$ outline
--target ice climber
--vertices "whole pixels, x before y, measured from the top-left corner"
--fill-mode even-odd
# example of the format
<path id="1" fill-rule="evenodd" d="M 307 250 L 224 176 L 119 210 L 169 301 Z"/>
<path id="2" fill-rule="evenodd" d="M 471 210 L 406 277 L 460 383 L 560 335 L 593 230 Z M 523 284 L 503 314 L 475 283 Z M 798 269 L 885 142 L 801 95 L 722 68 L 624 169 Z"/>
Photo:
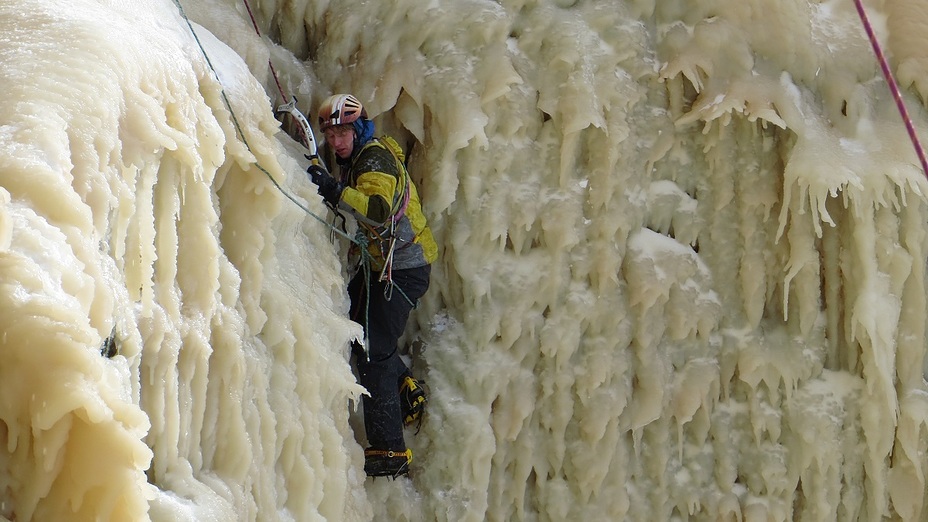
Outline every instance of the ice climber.
<path id="1" fill-rule="evenodd" d="M 327 145 L 334 153 L 339 172 L 339 178 L 332 177 L 323 167 L 313 164 L 307 170 L 319 193 L 328 204 L 355 217 L 367 240 L 370 257 L 370 270 L 358 270 L 348 285 L 351 318 L 364 326 L 367 340 L 367 352 L 356 342 L 354 348 L 360 382 L 371 394 L 362 398 L 365 430 L 369 445 L 365 452 L 365 472 L 371 476 L 398 476 L 408 472 L 413 453 L 405 445 L 403 428 L 420 419 L 426 402 L 425 392 L 398 354 L 398 340 L 404 332 L 410 312 L 429 286 L 431 265 L 437 257 L 437 247 L 422 210 L 418 193 L 405 168 L 403 151 L 391 136 L 374 137 L 374 124 L 357 98 L 350 94 L 336 94 L 325 100 L 319 109 L 319 124 Z"/>

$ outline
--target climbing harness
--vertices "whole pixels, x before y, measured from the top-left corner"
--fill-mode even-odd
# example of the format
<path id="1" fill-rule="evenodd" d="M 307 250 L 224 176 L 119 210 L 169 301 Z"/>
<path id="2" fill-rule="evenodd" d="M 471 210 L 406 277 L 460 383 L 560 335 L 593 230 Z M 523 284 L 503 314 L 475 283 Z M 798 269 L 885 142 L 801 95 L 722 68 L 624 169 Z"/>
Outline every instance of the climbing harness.
<path id="1" fill-rule="evenodd" d="M 893 75 L 880 45 L 876 37 L 863 6 L 861 0 L 854 0 L 857 10 L 881 68 L 883 74 L 889 86 L 891 92 L 921 164 L 924 175 L 928 176 L 928 161 L 921 145 L 913 124 L 902 98 L 898 85 Z"/>
<path id="2" fill-rule="evenodd" d="M 412 301 L 400 287 L 393 282 L 392 273 L 393 257 L 396 250 L 407 247 L 410 243 L 397 247 L 397 243 L 402 241 L 396 235 L 397 227 L 406 213 L 411 195 L 411 181 L 402 156 L 402 150 L 396 142 L 387 135 L 373 140 L 362 148 L 362 151 L 368 147 L 379 146 L 387 150 L 393 158 L 399 175 L 398 179 L 402 188 L 395 191 L 393 201 L 391 205 L 391 215 L 384 223 L 375 222 L 359 214 L 355 214 L 356 219 L 368 232 L 369 236 L 378 240 L 384 264 L 378 277 L 378 282 L 385 282 L 384 293 L 384 298 L 388 301 L 392 300 L 394 290 L 398 290 L 414 310 L 418 304 Z"/>

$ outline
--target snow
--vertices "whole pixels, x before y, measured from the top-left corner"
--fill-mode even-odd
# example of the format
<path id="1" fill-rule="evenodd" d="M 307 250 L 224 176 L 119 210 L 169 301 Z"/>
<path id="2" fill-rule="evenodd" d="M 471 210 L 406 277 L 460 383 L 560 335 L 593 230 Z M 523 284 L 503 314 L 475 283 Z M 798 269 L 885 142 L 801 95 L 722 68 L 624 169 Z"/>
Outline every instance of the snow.
<path id="1" fill-rule="evenodd" d="M 260 37 L 240 0 L 25 1 L 0 4 L 0 327 L 0 520 L 772 520 L 925 520 L 928 389 L 926 382 L 926 181 L 851 2 L 783 2 L 774 10 L 759 0 L 620 2 L 440 0 L 252 2 Z M 401 349 L 431 394 L 421 432 L 406 436 L 414 455 L 410 478 L 378 481 L 364 478 L 358 387 L 347 355 L 361 328 L 347 319 L 345 238 L 330 239 L 326 209 L 305 175 L 305 152 L 273 116 L 281 101 L 268 61 L 312 123 L 316 104 L 333 92 L 354 92 L 379 125 L 404 145 L 440 250 L 430 289 L 413 315 Z M 918 0 L 899 0 L 866 6 L 894 66 L 919 135 L 926 131 L 928 9 Z M 100 347 L 115 328 L 118 356 L 101 358 Z"/>

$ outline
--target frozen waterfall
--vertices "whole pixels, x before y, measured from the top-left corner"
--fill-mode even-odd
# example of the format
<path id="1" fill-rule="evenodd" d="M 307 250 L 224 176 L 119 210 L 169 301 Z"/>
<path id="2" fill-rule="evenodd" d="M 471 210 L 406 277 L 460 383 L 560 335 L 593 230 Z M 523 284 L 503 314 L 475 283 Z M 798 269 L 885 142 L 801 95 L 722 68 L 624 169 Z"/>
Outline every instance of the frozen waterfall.
<path id="1" fill-rule="evenodd" d="M 0 520 L 7 521 L 608 521 L 919 521 L 928 519 L 928 405 L 926 317 L 927 182 L 851 0 L 429 0 L 0 0 Z M 362 328 L 347 319 L 345 240 L 331 231 L 328 212 L 305 174 L 305 151 L 273 113 L 284 91 L 314 122 L 317 103 L 333 92 L 354 92 L 379 126 L 404 145 L 440 250 L 430 289 L 411 319 L 402 350 L 430 390 L 429 411 L 418 435 L 406 434 L 415 456 L 410 477 L 392 481 L 365 478 L 356 381 L 347 348 Z M 928 9 L 921 0 L 869 0 L 866 4 L 920 135 L 928 139 Z M 100 355 L 109 342 L 118 354 Z"/>

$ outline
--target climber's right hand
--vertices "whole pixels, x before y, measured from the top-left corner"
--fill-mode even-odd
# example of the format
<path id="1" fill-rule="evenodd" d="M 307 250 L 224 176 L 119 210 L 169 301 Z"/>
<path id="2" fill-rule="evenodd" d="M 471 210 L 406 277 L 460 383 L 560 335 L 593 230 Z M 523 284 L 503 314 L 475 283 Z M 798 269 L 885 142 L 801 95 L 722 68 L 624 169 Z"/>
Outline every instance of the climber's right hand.
<path id="1" fill-rule="evenodd" d="M 307 169 L 307 173 L 310 177 L 311 181 L 318 186 L 322 186 L 325 182 L 325 178 L 331 178 L 327 172 L 324 168 L 319 165 L 315 164 L 311 164 Z"/>

